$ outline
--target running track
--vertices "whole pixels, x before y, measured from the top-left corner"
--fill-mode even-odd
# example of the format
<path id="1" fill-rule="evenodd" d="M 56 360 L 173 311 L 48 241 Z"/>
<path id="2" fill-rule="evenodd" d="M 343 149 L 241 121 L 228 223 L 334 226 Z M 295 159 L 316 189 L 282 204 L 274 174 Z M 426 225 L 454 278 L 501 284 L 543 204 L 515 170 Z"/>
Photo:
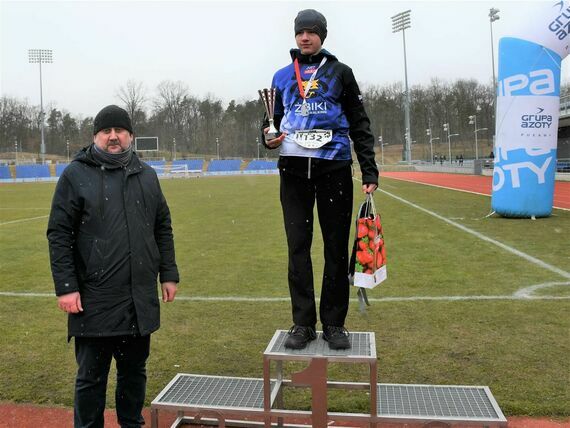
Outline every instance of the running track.
<path id="1" fill-rule="evenodd" d="M 418 183 L 440 187 L 449 189 L 465 191 L 490 196 L 492 189 L 492 177 L 488 176 L 470 175 L 441 173 L 425 172 L 381 172 L 381 176 L 383 177 Z M 555 181 L 555 185 L 553 207 L 570 211 L 570 182 Z"/>

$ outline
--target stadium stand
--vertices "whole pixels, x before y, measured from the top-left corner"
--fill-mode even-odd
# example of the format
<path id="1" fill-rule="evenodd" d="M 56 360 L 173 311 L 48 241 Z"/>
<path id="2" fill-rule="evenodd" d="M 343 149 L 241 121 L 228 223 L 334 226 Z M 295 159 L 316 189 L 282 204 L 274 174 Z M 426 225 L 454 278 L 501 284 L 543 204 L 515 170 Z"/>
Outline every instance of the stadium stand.
<path id="1" fill-rule="evenodd" d="M 166 171 L 166 162 L 163 160 L 150 160 L 146 161 L 142 161 L 147 164 L 153 168 L 156 172 L 158 176 L 161 176 L 165 175 Z"/>
<path id="2" fill-rule="evenodd" d="M 241 166 L 241 159 L 230 159 L 226 160 L 211 160 L 208 166 L 207 172 L 216 172 L 214 173 L 221 172 L 221 173 L 228 172 L 232 172 L 239 171 Z"/>
<path id="3" fill-rule="evenodd" d="M 204 160 L 200 159 L 186 160 L 181 159 L 183 160 L 176 160 L 172 161 L 172 165 L 173 167 L 177 166 L 186 165 L 187 167 L 188 172 L 202 172 L 204 163 Z"/>
<path id="4" fill-rule="evenodd" d="M 63 171 L 69 164 L 68 163 L 65 163 L 61 164 L 57 164 L 56 167 L 55 171 L 56 173 L 56 177 L 60 177 Z"/>
<path id="5" fill-rule="evenodd" d="M 257 160 L 253 160 L 246 166 L 245 170 L 248 171 L 270 170 L 278 169 L 277 168 L 277 162 L 275 161 Z"/>
<path id="6" fill-rule="evenodd" d="M 557 172 L 562 173 L 569 173 L 570 171 L 570 160 L 566 159 L 562 160 L 558 160 L 557 163 Z"/>
<path id="7" fill-rule="evenodd" d="M 13 178 L 11 176 L 10 170 L 8 165 L 1 165 L 0 168 L 0 179 L 9 179 Z"/>
<path id="8" fill-rule="evenodd" d="M 165 167 L 165 161 L 163 160 L 153 160 L 145 161 L 143 160 L 145 163 L 154 168 L 154 167 L 163 168 Z"/>
<path id="9" fill-rule="evenodd" d="M 16 165 L 16 179 L 31 179 L 36 180 L 40 179 L 50 178 L 50 174 L 49 165 L 45 164 L 41 165 Z"/>

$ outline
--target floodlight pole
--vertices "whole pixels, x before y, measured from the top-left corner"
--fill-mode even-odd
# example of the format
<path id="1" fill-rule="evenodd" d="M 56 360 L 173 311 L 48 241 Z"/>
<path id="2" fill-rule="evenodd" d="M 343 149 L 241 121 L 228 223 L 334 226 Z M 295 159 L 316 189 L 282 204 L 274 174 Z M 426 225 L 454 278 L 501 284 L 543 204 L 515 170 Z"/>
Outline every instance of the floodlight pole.
<path id="1" fill-rule="evenodd" d="M 441 139 L 439 138 L 440 137 L 432 138 L 432 133 L 431 128 L 427 128 L 429 129 L 426 129 L 426 134 L 429 138 L 430 150 L 431 159 L 430 157 L 430 163 L 434 164 L 433 149 L 433 141 Z"/>
<path id="2" fill-rule="evenodd" d="M 405 119 L 405 161 L 411 162 L 411 137 L 410 114 L 410 97 L 408 84 L 407 65 L 406 45 L 405 36 L 405 30 L 411 28 L 410 14 L 411 10 L 407 10 L 391 17 L 392 21 L 392 27 L 393 33 L 400 32 L 401 30 L 403 37 L 404 61 L 405 77 L 405 97 L 404 101 Z"/>
<path id="3" fill-rule="evenodd" d="M 494 52 L 493 29 L 493 22 L 501 18 L 497 15 L 501 10 L 494 8 L 490 8 L 489 16 L 490 20 L 490 27 L 491 43 L 492 63 L 493 85 L 493 89 L 496 97 L 497 85 L 495 71 Z"/>
<path id="4" fill-rule="evenodd" d="M 493 22 L 500 19 L 499 14 L 500 10 L 496 8 L 490 8 L 489 14 L 490 24 L 491 47 L 492 61 L 493 88 L 493 92 L 494 114 L 493 120 L 497 119 L 496 118 L 497 106 L 497 84 L 495 72 L 494 50 L 493 29 Z M 495 135 L 493 135 L 493 148 L 494 150 Z"/>
<path id="5" fill-rule="evenodd" d="M 40 85 L 40 117 L 41 139 L 41 144 L 40 148 L 42 164 L 46 163 L 45 162 L 45 156 L 46 152 L 44 134 L 44 122 L 43 99 L 42 76 L 42 63 L 53 63 L 52 58 L 53 51 L 45 49 L 29 49 L 29 63 L 39 63 Z"/>
<path id="6" fill-rule="evenodd" d="M 217 153 L 217 157 L 218 161 L 220 158 L 219 143 L 219 139 L 220 138 L 216 137 L 216 141 Z"/>
<path id="7" fill-rule="evenodd" d="M 475 146 L 475 158 L 477 161 L 478 157 L 478 143 L 477 132 L 485 130 L 488 130 L 488 128 L 477 128 L 477 119 L 476 115 L 472 115 L 470 116 L 469 117 L 469 124 L 475 125 L 474 126 Z"/>
<path id="8" fill-rule="evenodd" d="M 67 160 L 68 164 L 70 161 L 70 143 L 68 138 L 66 138 L 66 146 Z"/>
<path id="9" fill-rule="evenodd" d="M 14 138 L 15 142 L 15 165 L 18 165 L 18 142 L 17 137 Z"/>
<path id="10" fill-rule="evenodd" d="M 257 160 L 261 159 L 260 158 L 260 146 L 259 137 L 256 137 L 257 153 Z"/>

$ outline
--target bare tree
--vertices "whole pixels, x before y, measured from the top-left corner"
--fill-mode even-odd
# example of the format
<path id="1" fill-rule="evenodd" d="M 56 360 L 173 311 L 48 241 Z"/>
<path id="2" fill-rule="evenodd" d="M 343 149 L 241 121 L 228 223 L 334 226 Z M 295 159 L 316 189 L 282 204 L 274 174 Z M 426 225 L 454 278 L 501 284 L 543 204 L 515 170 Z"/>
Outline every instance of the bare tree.
<path id="1" fill-rule="evenodd" d="M 146 99 L 144 83 L 133 80 L 128 80 L 125 86 L 120 87 L 116 96 L 123 102 L 125 107 L 131 118 L 133 126 L 136 130 L 137 118 L 141 115 L 137 112 L 144 112 L 144 106 Z"/>
<path id="2" fill-rule="evenodd" d="M 177 129 L 179 126 L 182 118 L 181 115 L 185 98 L 189 94 L 187 85 L 181 81 L 174 82 L 172 81 L 162 81 L 157 87 L 158 97 L 155 101 L 155 107 L 157 111 L 162 111 L 165 113 L 170 125 Z"/>

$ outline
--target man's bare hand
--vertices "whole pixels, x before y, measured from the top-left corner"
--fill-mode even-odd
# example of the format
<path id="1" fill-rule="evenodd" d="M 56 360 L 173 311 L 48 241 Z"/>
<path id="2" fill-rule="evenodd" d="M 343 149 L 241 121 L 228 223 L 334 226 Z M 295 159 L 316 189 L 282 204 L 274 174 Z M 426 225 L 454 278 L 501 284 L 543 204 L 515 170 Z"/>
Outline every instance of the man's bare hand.
<path id="1" fill-rule="evenodd" d="M 177 290 L 177 283 L 175 282 L 165 282 L 161 284 L 162 292 L 162 296 L 163 302 L 170 302 L 174 301 Z"/>
<path id="2" fill-rule="evenodd" d="M 269 140 L 265 140 L 265 144 L 270 148 L 273 149 L 279 147 L 282 143 L 286 136 L 285 132 L 278 137 L 274 139 Z M 268 133 L 269 127 L 266 127 L 263 131 L 265 135 L 266 134 Z"/>
<path id="3" fill-rule="evenodd" d="M 72 292 L 58 297 L 58 307 L 65 312 L 74 314 L 76 313 L 83 312 L 81 301 L 80 292 Z"/>
<path id="4" fill-rule="evenodd" d="M 362 187 L 362 191 L 365 193 L 372 193 L 376 190 L 378 186 L 375 184 L 363 184 Z"/>

